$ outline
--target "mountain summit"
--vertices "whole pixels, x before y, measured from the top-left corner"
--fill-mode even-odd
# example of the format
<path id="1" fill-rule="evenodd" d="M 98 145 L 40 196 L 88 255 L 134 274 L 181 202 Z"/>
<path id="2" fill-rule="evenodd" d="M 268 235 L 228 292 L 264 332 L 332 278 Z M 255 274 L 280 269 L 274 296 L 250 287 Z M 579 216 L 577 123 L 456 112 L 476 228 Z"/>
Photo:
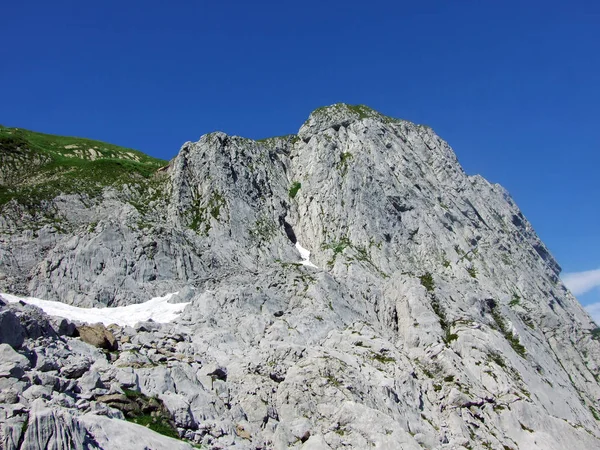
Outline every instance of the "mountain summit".
<path id="1" fill-rule="evenodd" d="M 190 302 L 173 322 L 103 326 L 52 318 L 32 305 L 6 302 L 0 311 L 2 364 L 0 371 L 1 449 L 174 448 L 305 449 L 528 449 L 600 448 L 600 347 L 595 324 L 559 279 L 560 268 L 504 188 L 463 172 L 451 148 L 431 128 L 388 117 L 365 106 L 338 104 L 315 110 L 296 134 L 257 141 L 216 132 L 186 143 L 169 163 L 105 144 L 0 127 L 1 165 L 0 208 L 0 292 L 61 302 L 76 307 L 144 307 L 147 300 L 176 292 L 169 301 Z"/>

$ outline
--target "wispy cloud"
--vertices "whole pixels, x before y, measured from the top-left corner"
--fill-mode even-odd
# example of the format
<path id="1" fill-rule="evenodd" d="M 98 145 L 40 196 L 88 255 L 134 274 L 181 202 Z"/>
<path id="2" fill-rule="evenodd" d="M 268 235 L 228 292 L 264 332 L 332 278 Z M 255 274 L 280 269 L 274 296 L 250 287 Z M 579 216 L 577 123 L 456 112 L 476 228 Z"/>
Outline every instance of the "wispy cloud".
<path id="1" fill-rule="evenodd" d="M 572 293 L 576 296 L 581 295 L 597 287 L 600 287 L 600 269 L 594 270 L 579 272 L 567 273 L 562 276 L 562 280 Z"/>
<path id="2" fill-rule="evenodd" d="M 600 324 L 600 301 L 599 303 L 595 303 L 584 306 L 587 311 L 592 317 L 596 324 Z"/>

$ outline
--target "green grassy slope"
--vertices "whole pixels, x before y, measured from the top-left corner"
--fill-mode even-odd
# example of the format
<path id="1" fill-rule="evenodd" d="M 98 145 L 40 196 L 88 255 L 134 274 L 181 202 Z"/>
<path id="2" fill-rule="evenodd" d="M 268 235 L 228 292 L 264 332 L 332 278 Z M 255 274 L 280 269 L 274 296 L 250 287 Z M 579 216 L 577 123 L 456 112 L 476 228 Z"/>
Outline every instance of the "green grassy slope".
<path id="1" fill-rule="evenodd" d="M 168 163 L 166 161 L 150 157 L 138 151 L 88 139 L 50 135 L 14 128 L 0 127 L 0 208 L 12 199 L 29 206 L 35 206 L 45 200 L 49 200 L 61 193 L 84 193 L 90 196 L 97 196 L 106 187 L 148 181 L 158 169 Z"/>

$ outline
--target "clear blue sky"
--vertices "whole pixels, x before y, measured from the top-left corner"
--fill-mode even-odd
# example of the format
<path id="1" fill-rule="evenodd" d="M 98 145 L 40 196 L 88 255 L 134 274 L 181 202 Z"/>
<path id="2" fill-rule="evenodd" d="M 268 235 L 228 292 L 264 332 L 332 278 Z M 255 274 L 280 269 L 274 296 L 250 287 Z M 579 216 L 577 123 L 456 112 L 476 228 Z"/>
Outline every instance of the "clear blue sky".
<path id="1" fill-rule="evenodd" d="M 89 137 L 138 149 L 166 160 L 174 156 L 182 143 L 214 130 L 255 138 L 294 133 L 314 108 L 337 102 L 364 103 L 386 114 L 430 125 L 452 145 L 466 170 L 506 186 L 567 273 L 600 268 L 599 207 L 600 5 L 599 1 L 413 1 L 275 2 L 135 1 L 109 2 L 4 2 L 2 9 L 0 80 L 0 123 L 51 133 Z M 599 288 L 579 297 L 585 303 L 600 301 Z"/>

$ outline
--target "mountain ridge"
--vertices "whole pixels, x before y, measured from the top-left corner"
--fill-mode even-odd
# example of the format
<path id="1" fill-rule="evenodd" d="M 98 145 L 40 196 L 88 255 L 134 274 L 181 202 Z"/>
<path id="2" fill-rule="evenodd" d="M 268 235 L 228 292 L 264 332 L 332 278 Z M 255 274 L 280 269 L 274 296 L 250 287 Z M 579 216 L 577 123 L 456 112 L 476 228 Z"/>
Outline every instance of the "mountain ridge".
<path id="1" fill-rule="evenodd" d="M 43 405 L 82 424 L 101 406 L 119 419 L 117 403 L 102 401 L 110 386 L 160 398 L 169 412 L 179 436 L 211 448 L 430 448 L 559 449 L 574 443 L 582 448 L 600 448 L 599 405 L 600 345 L 593 335 L 596 325 L 559 279 L 560 267 L 504 188 L 463 172 L 451 147 L 428 127 L 389 118 L 365 107 L 338 104 L 315 110 L 295 135 L 258 141 L 215 132 L 183 145 L 177 156 L 147 178 L 138 177 L 105 186 L 95 195 L 73 192 L 58 195 L 43 204 L 42 211 L 53 211 L 53 218 L 30 226 L 22 218 L 36 218 L 40 211 L 23 208 L 16 199 L 2 205 L 0 225 L 0 290 L 83 306 L 121 306 L 178 291 L 179 300 L 191 303 L 172 324 L 113 328 L 121 346 L 117 355 L 87 366 L 103 382 L 93 387 L 74 378 L 78 389 L 49 390 Z M 86 351 L 75 337 L 66 336 L 64 352 L 77 361 L 86 360 Z M 68 407 L 58 401 L 66 394 L 79 400 L 82 392 L 100 406 Z M 53 353 L 32 336 L 25 344 L 42 360 Z M 9 423 L 12 434 L 37 409 L 27 407 Z M 311 268 L 298 246 L 310 252 Z"/>

